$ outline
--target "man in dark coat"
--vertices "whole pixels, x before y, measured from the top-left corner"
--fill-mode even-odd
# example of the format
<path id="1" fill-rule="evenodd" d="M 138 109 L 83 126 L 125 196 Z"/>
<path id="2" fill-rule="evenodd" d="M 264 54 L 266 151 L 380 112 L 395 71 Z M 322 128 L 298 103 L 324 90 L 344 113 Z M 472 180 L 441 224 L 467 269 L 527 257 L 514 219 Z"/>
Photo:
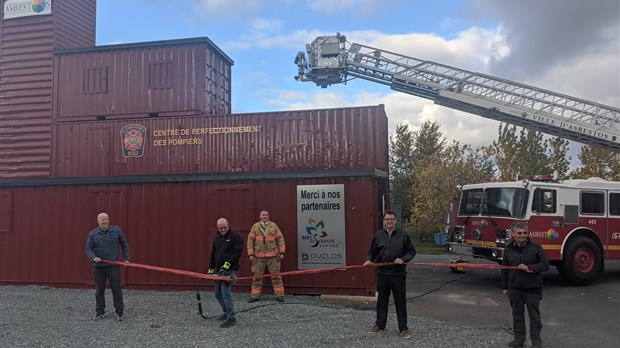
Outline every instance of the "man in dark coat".
<path id="1" fill-rule="evenodd" d="M 113 303 L 115 308 L 118 322 L 124 320 L 124 305 L 120 277 L 120 266 L 107 263 L 101 260 L 119 261 L 119 248 L 122 250 L 124 261 L 129 264 L 130 251 L 125 235 L 120 227 L 109 224 L 109 215 L 103 212 L 97 215 L 98 227 L 89 232 L 85 248 L 85 252 L 89 260 L 93 261 L 94 267 L 96 290 L 96 313 L 94 320 L 98 321 L 105 317 L 105 285 L 108 280 L 113 295 Z"/>
<path id="2" fill-rule="evenodd" d="M 386 326 L 390 293 L 393 294 L 395 304 L 400 335 L 404 339 L 411 339 L 407 325 L 406 290 L 406 263 L 413 259 L 416 253 L 409 236 L 406 232 L 396 228 L 396 214 L 391 211 L 386 211 L 384 215 L 384 228 L 376 232 L 374 236 L 364 264 L 369 265 L 374 262 L 381 263 L 394 263 L 394 265 L 377 267 L 377 290 L 378 294 L 377 305 L 377 316 L 375 324 L 370 330 L 371 333 L 382 332 Z"/>
<path id="3" fill-rule="evenodd" d="M 542 272 L 549 270 L 549 261 L 542 247 L 529 239 L 527 223 L 523 222 L 515 222 L 511 228 L 511 234 L 515 240 L 506 246 L 501 265 L 508 266 L 516 266 L 518 270 L 502 270 L 501 286 L 504 296 L 509 298 L 512 309 L 514 340 L 509 343 L 509 347 L 523 347 L 526 335 L 525 320 L 525 308 L 526 306 L 530 320 L 530 336 L 533 347 L 541 347 L 542 343 L 540 335 L 542 327 L 539 305 L 542 295 Z"/>
<path id="4" fill-rule="evenodd" d="M 243 239 L 235 232 L 230 229 L 228 221 L 224 218 L 217 219 L 217 226 L 218 232 L 213 240 L 210 258 L 209 274 L 217 274 L 235 279 L 237 270 L 239 270 L 239 259 L 241 255 L 243 247 Z M 236 316 L 230 281 L 214 281 L 214 293 L 216 298 L 220 304 L 224 313 L 217 319 L 224 322 L 220 325 L 223 329 L 232 326 L 236 323 Z"/>

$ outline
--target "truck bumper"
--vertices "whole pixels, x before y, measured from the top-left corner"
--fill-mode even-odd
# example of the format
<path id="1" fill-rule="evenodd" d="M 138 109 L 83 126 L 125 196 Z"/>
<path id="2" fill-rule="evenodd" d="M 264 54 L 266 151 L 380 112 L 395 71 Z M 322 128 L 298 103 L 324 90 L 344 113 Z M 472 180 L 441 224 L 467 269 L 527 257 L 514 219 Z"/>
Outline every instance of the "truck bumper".
<path id="1" fill-rule="evenodd" d="M 502 261 L 503 255 L 503 248 L 480 246 L 474 246 L 466 244 L 452 242 L 448 242 L 446 248 L 449 253 L 471 256 L 475 258 L 482 258 L 493 261 L 498 262 Z"/>

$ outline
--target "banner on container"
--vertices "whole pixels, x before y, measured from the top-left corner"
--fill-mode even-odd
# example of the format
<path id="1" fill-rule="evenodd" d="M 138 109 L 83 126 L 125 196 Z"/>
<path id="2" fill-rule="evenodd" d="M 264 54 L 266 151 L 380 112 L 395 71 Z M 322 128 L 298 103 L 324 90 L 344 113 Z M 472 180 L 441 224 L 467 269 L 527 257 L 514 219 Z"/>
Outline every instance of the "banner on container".
<path id="1" fill-rule="evenodd" d="M 51 4 L 52 0 L 4 0 L 4 19 L 16 18 L 30 16 L 51 14 Z"/>
<path id="2" fill-rule="evenodd" d="M 298 269 L 316 269 L 346 266 L 345 223 L 344 184 L 335 184 L 333 185 L 297 185 L 297 194 L 298 234 Z"/>

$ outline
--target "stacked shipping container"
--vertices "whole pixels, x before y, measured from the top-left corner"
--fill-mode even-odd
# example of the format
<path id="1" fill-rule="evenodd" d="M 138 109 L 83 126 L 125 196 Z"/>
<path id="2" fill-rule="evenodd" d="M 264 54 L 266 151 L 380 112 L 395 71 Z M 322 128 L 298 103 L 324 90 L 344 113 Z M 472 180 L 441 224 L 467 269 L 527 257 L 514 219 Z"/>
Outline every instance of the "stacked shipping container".
<path id="1" fill-rule="evenodd" d="M 3 1 L 0 11 L 0 179 L 13 178 L 47 178 L 50 174 L 51 127 L 52 119 L 52 92 L 53 70 L 52 49 L 57 48 L 71 48 L 92 46 L 95 42 L 95 0 L 73 1 L 55 1 L 54 11 L 47 15 L 35 15 L 11 18 L 5 7 L 11 3 Z"/>
<path id="2" fill-rule="evenodd" d="M 297 185 L 343 184 L 345 199 L 346 264 L 362 263 L 373 231 L 381 222 L 380 215 L 387 201 L 387 120 L 383 106 L 245 114 L 230 114 L 230 78 L 232 61 L 207 38 L 199 38 L 134 44 L 51 50 L 54 46 L 45 41 L 40 48 L 28 48 L 49 63 L 41 91 L 35 93 L 44 112 L 14 106 L 29 95 L 11 75 L 3 40 L 0 102 L 1 119 L 0 156 L 0 266 L 0 283 L 41 283 L 66 286 L 92 285 L 92 268 L 83 253 L 87 232 L 96 226 L 95 215 L 103 210 L 109 213 L 113 224 L 120 225 L 126 232 L 135 262 L 202 272 L 208 268 L 210 242 L 216 232 L 215 221 L 223 215 L 244 238 L 261 209 L 270 209 L 272 217 L 284 231 L 288 249 L 282 270 L 296 270 L 300 247 L 297 243 Z M 325 273 L 284 279 L 288 293 L 367 295 L 374 293 L 374 274 L 368 269 L 337 274 Z M 51 15 L 2 19 L 0 38 L 5 38 L 13 28 L 35 22 L 56 37 L 66 21 L 85 24 L 81 17 L 94 19 L 94 0 L 81 7 L 82 1 L 54 0 Z M 180 288 L 195 284 L 195 280 L 137 269 L 123 271 L 123 283 L 134 288 Z M 39 79 L 39 71 L 28 67 L 20 80 Z M 250 276 L 248 259 L 242 257 L 240 276 Z M 35 170 L 28 158 L 39 158 L 40 166 Z M 248 281 L 236 288 L 245 292 Z M 88 17 L 79 11 L 90 11 Z"/>

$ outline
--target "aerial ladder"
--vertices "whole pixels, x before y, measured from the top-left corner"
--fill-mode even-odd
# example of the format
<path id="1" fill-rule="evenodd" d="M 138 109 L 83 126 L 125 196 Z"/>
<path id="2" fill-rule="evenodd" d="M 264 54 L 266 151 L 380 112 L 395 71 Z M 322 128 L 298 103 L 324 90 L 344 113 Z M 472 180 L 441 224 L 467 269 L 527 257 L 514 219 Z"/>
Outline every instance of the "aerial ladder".
<path id="1" fill-rule="evenodd" d="M 355 78 L 359 78 L 390 86 L 394 90 L 432 100 L 437 104 L 502 122 L 516 125 L 585 144 L 620 152 L 620 109 L 488 75 L 469 71 L 425 60 L 418 59 L 360 44 L 347 42 L 346 37 L 338 33 L 332 36 L 320 36 L 306 46 L 306 50 L 297 53 L 294 62 L 298 67 L 298 74 L 294 79 L 305 82 L 310 81 L 323 88 L 333 84 L 345 83 Z"/>

